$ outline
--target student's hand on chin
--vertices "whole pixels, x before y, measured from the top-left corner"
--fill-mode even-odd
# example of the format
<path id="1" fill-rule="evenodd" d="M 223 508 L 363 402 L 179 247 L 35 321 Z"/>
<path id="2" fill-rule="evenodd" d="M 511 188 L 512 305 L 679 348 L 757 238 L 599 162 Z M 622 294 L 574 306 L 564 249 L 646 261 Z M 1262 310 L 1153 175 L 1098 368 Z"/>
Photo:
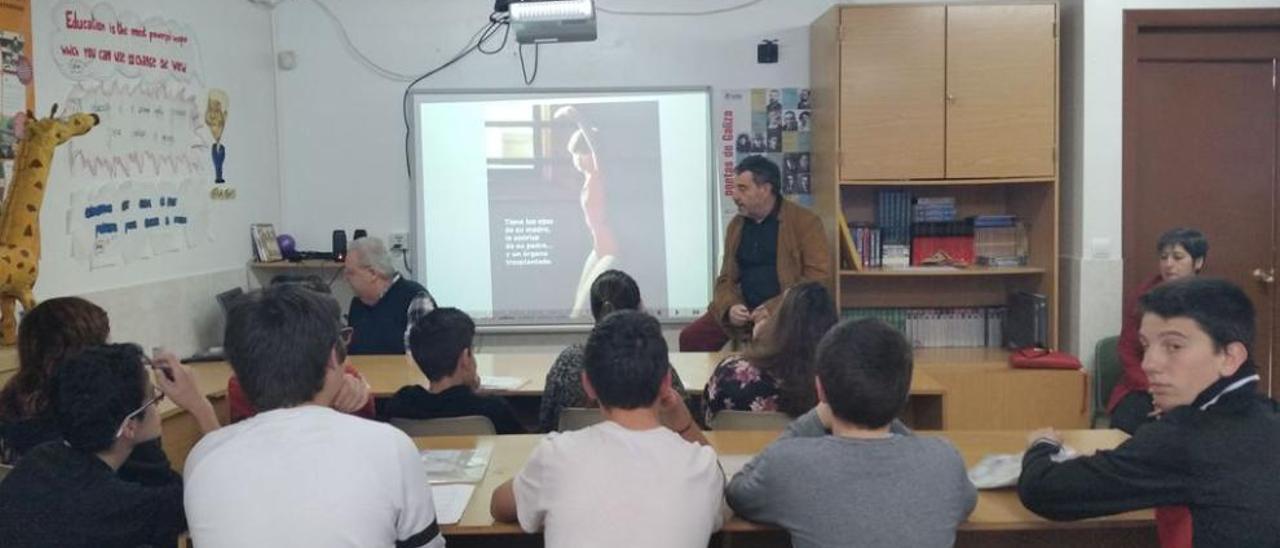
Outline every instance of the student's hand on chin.
<path id="1" fill-rule="evenodd" d="M 685 429 L 693 419 L 684 403 L 683 399 L 673 387 L 668 386 L 661 394 L 659 400 L 659 411 L 662 424 L 673 430 Z"/>
<path id="2" fill-rule="evenodd" d="M 346 413 L 352 413 L 363 408 L 369 397 L 369 385 L 362 379 L 353 375 L 345 375 L 343 384 L 336 395 L 332 405 L 333 409 Z"/>
<path id="3" fill-rule="evenodd" d="M 833 425 L 833 415 L 830 406 L 825 402 L 819 402 L 815 408 L 819 419 L 825 429 L 831 432 Z"/>

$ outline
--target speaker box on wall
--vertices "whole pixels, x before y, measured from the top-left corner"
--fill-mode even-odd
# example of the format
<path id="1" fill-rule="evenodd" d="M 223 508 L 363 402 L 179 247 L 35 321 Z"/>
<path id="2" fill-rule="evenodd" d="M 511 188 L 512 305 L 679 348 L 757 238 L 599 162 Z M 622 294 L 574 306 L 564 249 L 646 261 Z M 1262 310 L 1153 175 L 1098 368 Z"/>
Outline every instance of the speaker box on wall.
<path id="1" fill-rule="evenodd" d="M 364 229 L 355 229 L 352 236 L 352 240 L 358 240 L 367 236 L 367 231 Z"/>
<path id="2" fill-rule="evenodd" d="M 334 261 L 344 261 L 347 253 L 347 238 L 344 230 L 333 230 L 332 243 L 332 250 Z"/>

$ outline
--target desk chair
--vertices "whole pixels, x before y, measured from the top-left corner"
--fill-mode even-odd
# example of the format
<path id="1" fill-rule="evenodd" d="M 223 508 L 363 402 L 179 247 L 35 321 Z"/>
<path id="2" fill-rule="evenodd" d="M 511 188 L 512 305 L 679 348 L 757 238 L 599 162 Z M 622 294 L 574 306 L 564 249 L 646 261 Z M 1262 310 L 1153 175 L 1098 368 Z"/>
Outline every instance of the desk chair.
<path id="1" fill-rule="evenodd" d="M 1106 406 L 1111 393 L 1122 373 L 1122 366 L 1118 352 L 1118 335 L 1099 340 L 1095 346 L 1093 384 L 1093 412 L 1091 422 L 1091 428 L 1109 427 L 1109 417 Z"/>
<path id="2" fill-rule="evenodd" d="M 400 429 L 411 437 L 436 436 L 469 436 L 496 435 L 496 430 L 492 422 L 487 417 L 476 415 L 458 417 L 430 419 L 416 419 L 394 418 L 390 419 L 389 423 Z"/>
<path id="3" fill-rule="evenodd" d="M 732 430 L 778 431 L 783 429 L 793 420 L 788 415 L 778 412 L 758 412 L 735 410 L 724 410 L 717 413 L 708 423 L 708 427 L 713 431 Z"/>
<path id="4" fill-rule="evenodd" d="M 588 427 L 605 420 L 598 408 L 567 407 L 561 410 L 558 425 L 558 430 L 563 432 L 576 430 Z"/>

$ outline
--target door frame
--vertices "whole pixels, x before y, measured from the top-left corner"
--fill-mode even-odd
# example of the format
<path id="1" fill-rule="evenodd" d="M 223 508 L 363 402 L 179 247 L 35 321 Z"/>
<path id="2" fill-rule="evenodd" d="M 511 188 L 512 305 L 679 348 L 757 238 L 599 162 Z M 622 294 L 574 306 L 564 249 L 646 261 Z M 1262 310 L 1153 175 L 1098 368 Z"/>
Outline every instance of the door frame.
<path id="1" fill-rule="evenodd" d="M 1241 42 L 1248 33 L 1260 31 L 1280 31 L 1280 8 L 1259 8 L 1255 9 L 1185 9 L 1125 10 L 1123 28 L 1122 117 L 1127 120 L 1135 110 L 1139 59 L 1144 55 L 1143 46 L 1139 41 L 1139 35 L 1157 33 L 1180 34 L 1210 31 L 1238 31 Z M 1122 138 L 1122 219 L 1137 219 L 1138 207 L 1136 200 L 1123 199 L 1134 194 L 1133 188 L 1137 183 L 1137 159 L 1138 137 L 1135 124 L 1124 123 Z M 1255 338 L 1271 337 L 1268 356 L 1256 356 L 1254 361 L 1267 378 L 1266 392 L 1274 398 L 1280 391 L 1280 380 L 1276 376 L 1275 359 L 1280 338 L 1273 335 L 1280 331 L 1280 286 L 1273 285 L 1270 290 L 1276 305 L 1270 310 L 1257 310 L 1258 314 L 1271 314 L 1270 333 L 1256 333 Z M 1163 52 L 1171 57 L 1193 60 L 1200 58 L 1222 58 L 1211 48 L 1194 51 Z M 1132 224 L 1122 222 L 1122 248 L 1124 257 L 1137 256 L 1136 250 L 1128 248 L 1136 229 Z M 1279 208 L 1280 165 L 1272 167 L 1276 180 L 1273 189 L 1273 203 Z M 1280 218 L 1273 212 L 1272 221 L 1273 241 L 1280 239 Z M 1138 280 L 1123 279 L 1125 294 Z M 1273 267 L 1280 261 L 1274 246 L 1270 258 Z M 1227 39 L 1220 45 L 1227 47 L 1236 44 L 1235 40 Z M 1276 130 L 1280 137 L 1280 125 Z M 1276 156 L 1280 162 L 1280 150 Z"/>

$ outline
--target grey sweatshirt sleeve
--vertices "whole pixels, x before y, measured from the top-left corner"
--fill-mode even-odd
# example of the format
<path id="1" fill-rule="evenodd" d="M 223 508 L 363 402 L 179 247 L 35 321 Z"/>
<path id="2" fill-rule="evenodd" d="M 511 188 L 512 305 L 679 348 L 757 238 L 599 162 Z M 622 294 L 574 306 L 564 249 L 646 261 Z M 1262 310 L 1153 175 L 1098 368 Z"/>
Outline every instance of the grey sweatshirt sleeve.
<path id="1" fill-rule="evenodd" d="M 749 520 L 766 523 L 776 523 L 779 517 L 770 514 L 769 495 L 774 489 L 769 482 L 777 480 L 778 470 L 770 471 L 776 464 L 772 463 L 774 448 L 783 440 L 791 438 L 810 437 L 820 437 L 829 435 L 818 416 L 815 408 L 789 423 L 777 440 L 749 461 L 738 474 L 733 477 L 726 489 L 726 500 L 737 515 Z"/>
<path id="2" fill-rule="evenodd" d="M 735 514 L 748 520 L 767 523 L 776 523 L 767 515 L 769 508 L 768 502 L 771 489 L 769 485 L 770 451 L 772 445 L 753 458 L 730 480 L 726 488 L 726 501 Z M 782 436 L 787 438 L 792 427 L 790 426 Z M 803 417 L 792 423 L 800 422 Z M 822 428 L 819 421 L 818 428 Z M 818 422 L 814 416 L 814 422 Z"/>

